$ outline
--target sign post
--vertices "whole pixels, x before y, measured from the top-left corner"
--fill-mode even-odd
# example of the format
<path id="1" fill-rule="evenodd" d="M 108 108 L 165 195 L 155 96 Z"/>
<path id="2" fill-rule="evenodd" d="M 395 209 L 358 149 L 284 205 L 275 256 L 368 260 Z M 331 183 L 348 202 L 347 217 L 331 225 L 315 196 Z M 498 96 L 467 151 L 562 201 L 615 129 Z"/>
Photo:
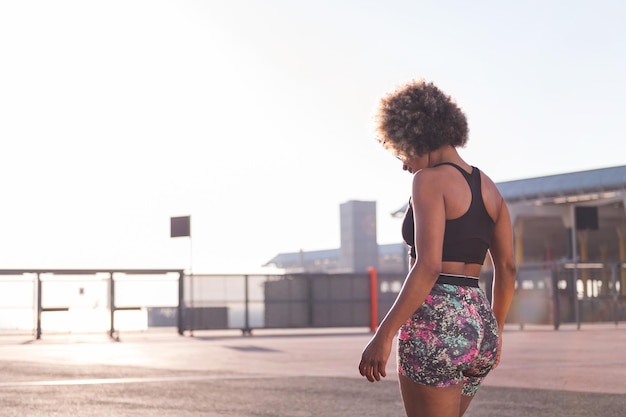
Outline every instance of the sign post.
<path id="1" fill-rule="evenodd" d="M 171 217 L 170 228 L 170 238 L 181 237 L 189 237 L 189 267 L 188 271 L 189 281 L 189 305 L 192 310 L 193 308 L 194 293 L 192 268 L 193 264 L 193 255 L 191 235 L 191 223 L 190 216 L 181 216 L 177 217 Z M 182 317 L 178 317 L 181 324 L 182 331 L 184 332 L 185 327 L 185 321 Z M 184 303 L 185 298 L 183 294 L 179 294 L 179 303 Z M 179 292 L 184 292 L 184 285 L 179 285 Z M 183 313 L 184 309 L 182 305 L 179 310 L 179 314 Z M 190 326 L 191 335 L 193 336 L 193 327 Z M 184 275 L 181 279 L 182 284 L 184 281 Z M 191 319 L 188 323 L 194 323 Z"/>
<path id="2" fill-rule="evenodd" d="M 192 273 L 192 269 L 193 255 L 191 241 L 191 216 L 182 216 L 178 217 L 171 217 L 170 230 L 170 234 L 171 238 L 180 237 L 189 237 L 190 251 L 189 275 L 193 274 Z"/>

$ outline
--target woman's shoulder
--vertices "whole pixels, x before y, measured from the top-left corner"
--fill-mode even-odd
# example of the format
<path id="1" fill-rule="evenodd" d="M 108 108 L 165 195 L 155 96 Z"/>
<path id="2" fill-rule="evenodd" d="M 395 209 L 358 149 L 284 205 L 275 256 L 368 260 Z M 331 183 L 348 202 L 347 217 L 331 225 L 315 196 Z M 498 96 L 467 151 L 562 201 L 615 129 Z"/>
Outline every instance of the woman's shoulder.
<path id="1" fill-rule="evenodd" d="M 486 188 L 490 190 L 498 195 L 500 195 L 499 191 L 494 181 L 483 171 L 477 168 L 480 173 L 481 177 L 481 183 L 484 189 Z"/>
<path id="2" fill-rule="evenodd" d="M 483 198 L 483 202 L 487 211 L 494 221 L 497 221 L 504 200 L 497 186 L 494 182 L 488 175 L 481 171 L 480 170 L 481 180 L 481 191 Z"/>
<path id="3" fill-rule="evenodd" d="M 431 195 L 441 193 L 446 183 L 446 174 L 434 168 L 425 168 L 413 174 L 413 195 L 420 194 L 424 197 L 426 195 Z"/>
<path id="4" fill-rule="evenodd" d="M 462 170 L 469 174 L 468 169 L 474 168 L 471 166 L 463 167 L 458 165 L 444 164 L 440 164 L 435 166 L 423 169 L 414 174 L 414 182 L 429 184 L 436 188 L 439 188 L 451 183 L 451 178 L 456 178 L 450 172 L 456 172 Z M 462 177 L 459 174 L 458 178 L 460 181 Z"/>
<path id="5" fill-rule="evenodd" d="M 428 168 L 422 169 L 418 171 L 413 174 L 413 183 L 421 183 L 425 184 L 429 183 L 433 181 L 439 181 L 445 178 L 445 174 L 436 167 L 434 168 Z"/>

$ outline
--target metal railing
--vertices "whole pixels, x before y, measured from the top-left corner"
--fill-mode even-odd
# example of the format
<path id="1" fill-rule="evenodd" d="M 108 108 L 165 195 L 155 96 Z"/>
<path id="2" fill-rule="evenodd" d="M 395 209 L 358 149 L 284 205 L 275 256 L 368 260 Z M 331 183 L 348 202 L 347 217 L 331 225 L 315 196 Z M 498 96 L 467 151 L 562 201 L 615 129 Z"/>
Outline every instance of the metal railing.
<path id="1" fill-rule="evenodd" d="M 43 330 L 51 332 L 82 332 L 107 331 L 111 337 L 115 337 L 117 329 L 127 326 L 130 321 L 140 322 L 132 327 L 140 329 L 149 322 L 150 310 L 154 308 L 156 312 L 162 308 L 176 309 L 182 304 L 179 297 L 183 274 L 183 270 L 130 270 L 101 270 L 17 269 L 15 270 L 0 270 L 0 331 L 7 332 L 32 331 L 37 339 L 41 338 Z M 145 291 L 151 286 L 152 291 Z"/>
<path id="2" fill-rule="evenodd" d="M 405 275 L 378 273 L 374 282 L 371 273 L 353 274 L 221 275 L 185 275 L 179 270 L 0 270 L 0 333 L 32 330 L 36 338 L 40 338 L 43 332 L 66 332 L 105 331 L 113 338 L 119 330 L 144 330 L 154 327 L 175 327 L 179 333 L 213 329 L 238 329 L 248 335 L 253 329 L 278 328 L 366 327 L 374 329 L 390 308 L 402 286 Z M 626 263 L 582 263 L 560 262 L 519 266 L 515 296 L 507 322 L 521 325 L 534 323 L 552 324 L 556 330 L 563 323 L 608 322 L 618 323 L 626 318 Z M 483 270 L 480 283 L 488 295 L 491 291 L 491 271 Z"/>
<path id="3" fill-rule="evenodd" d="M 194 275 L 184 277 L 184 305 L 182 310 L 184 327 L 178 332 L 213 329 L 240 329 L 246 335 L 256 328 L 350 327 L 370 326 L 370 274 L 289 274 L 285 275 Z"/>
<path id="4" fill-rule="evenodd" d="M 579 329 L 583 322 L 613 322 L 617 324 L 626 318 L 626 263 L 620 262 L 588 263 L 563 261 L 557 262 L 531 264 L 518 266 L 516 290 L 507 322 L 520 324 L 522 328 L 526 324 L 552 324 L 556 330 L 562 323 L 575 323 Z M 491 271 L 484 271 L 483 277 L 491 276 Z M 491 282 L 485 278 L 488 293 Z"/>
<path id="5" fill-rule="evenodd" d="M 223 276 L 211 275 L 185 276 L 185 286 L 190 291 L 185 295 L 183 310 L 192 312 L 193 320 L 185 319 L 186 326 L 178 332 L 208 329 L 240 329 L 246 334 L 255 328 L 340 327 L 377 326 L 370 319 L 372 312 L 370 275 L 365 274 L 311 274 Z M 523 328 L 525 324 L 552 324 L 556 330 L 563 323 L 576 323 L 579 328 L 583 322 L 618 322 L 626 318 L 626 263 L 584 263 L 556 262 L 547 264 L 521 265 L 518 269 L 516 292 L 507 322 L 519 324 Z M 379 323 L 390 308 L 402 286 L 404 274 L 378 274 L 375 313 Z M 481 285 L 490 297 L 492 271 L 485 269 L 481 275 Z"/>

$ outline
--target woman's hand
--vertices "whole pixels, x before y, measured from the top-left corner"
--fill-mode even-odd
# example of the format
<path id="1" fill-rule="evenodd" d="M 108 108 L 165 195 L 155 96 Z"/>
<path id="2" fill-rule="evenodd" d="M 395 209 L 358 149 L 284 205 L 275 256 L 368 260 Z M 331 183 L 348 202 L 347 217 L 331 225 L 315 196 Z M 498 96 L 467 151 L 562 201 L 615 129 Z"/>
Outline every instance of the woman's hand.
<path id="1" fill-rule="evenodd" d="M 384 338 L 377 334 L 369 341 L 362 354 L 362 358 L 359 367 L 360 374 L 365 377 L 371 382 L 380 381 L 381 377 L 386 377 L 386 366 L 391 350 L 393 340 Z"/>

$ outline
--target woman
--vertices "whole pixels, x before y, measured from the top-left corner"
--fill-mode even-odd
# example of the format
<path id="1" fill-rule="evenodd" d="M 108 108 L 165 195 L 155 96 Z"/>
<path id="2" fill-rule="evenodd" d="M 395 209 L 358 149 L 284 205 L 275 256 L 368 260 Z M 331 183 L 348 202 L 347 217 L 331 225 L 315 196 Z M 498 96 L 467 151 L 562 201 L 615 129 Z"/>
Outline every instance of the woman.
<path id="1" fill-rule="evenodd" d="M 465 162 L 455 149 L 466 144 L 468 131 L 465 115 L 451 99 L 435 86 L 422 80 L 408 84 L 382 99 L 378 114 L 379 141 L 402 161 L 404 169 L 413 174 L 412 195 L 403 227 L 404 238 L 411 247 L 410 271 L 396 300 L 363 352 L 359 372 L 372 383 L 386 376 L 386 365 L 395 335 L 399 332 L 397 357 L 401 393 L 406 413 L 410 417 L 458 417 L 464 414 L 483 379 L 499 362 L 504 322 L 513 296 L 516 272 L 513 258 L 512 227 L 507 207 L 495 184 L 481 171 Z M 491 307 L 483 291 L 478 288 L 478 277 L 488 251 L 494 268 L 493 301 Z"/>

